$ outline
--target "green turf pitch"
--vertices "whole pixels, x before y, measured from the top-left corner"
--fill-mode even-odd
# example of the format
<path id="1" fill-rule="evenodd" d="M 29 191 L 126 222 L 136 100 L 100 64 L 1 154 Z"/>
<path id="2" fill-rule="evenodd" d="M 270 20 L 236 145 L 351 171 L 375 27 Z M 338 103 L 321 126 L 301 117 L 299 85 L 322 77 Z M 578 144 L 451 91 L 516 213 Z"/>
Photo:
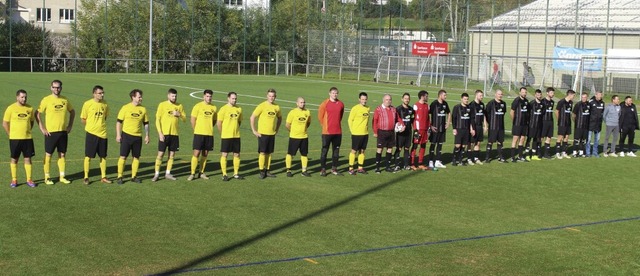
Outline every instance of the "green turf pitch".
<path id="1" fill-rule="evenodd" d="M 380 105 L 383 93 L 392 93 L 396 105 L 402 92 L 410 92 L 415 103 L 416 87 L 317 79 L 255 76 L 0 73 L 3 96 L 0 100 L 1 109 L 14 102 L 16 89 L 27 89 L 30 104 L 37 106 L 41 98 L 50 94 L 49 86 L 52 79 L 63 80 L 63 94 L 69 98 L 79 115 L 82 103 L 91 97 L 91 88 L 97 84 L 104 86 L 110 109 L 108 175 L 114 179 L 118 146 L 115 140 L 115 117 L 120 107 L 129 102 L 128 92 L 135 87 L 144 90 L 143 103 L 148 109 L 153 124 L 156 104 L 166 99 L 166 90 L 172 87 L 178 89 L 178 99 L 189 113 L 198 101 L 203 89 L 212 89 L 217 107 L 226 102 L 226 91 L 238 91 L 238 103 L 243 109 L 241 172 L 248 179 L 241 181 L 221 182 L 219 169 L 218 138 L 208 164 L 211 179 L 187 182 L 192 134 L 188 124 L 181 124 L 181 148 L 174 166 L 174 173 L 180 180 L 151 182 L 157 145 L 157 134 L 152 124 L 151 144 L 143 146 L 140 173 L 142 184 L 107 185 L 97 182 L 99 174 L 97 159 L 92 160 L 92 185 L 82 185 L 82 166 L 84 131 L 78 115 L 71 134 L 66 171 L 72 184 L 42 185 L 43 138 L 36 126 L 33 131 L 37 154 L 34 158 L 34 178 L 40 185 L 35 189 L 22 185 L 15 189 L 9 188 L 8 137 L 1 134 L 0 215 L 0 270 L 2 275 L 135 275 L 161 273 L 179 269 L 188 271 L 264 262 L 260 264 L 215 270 L 204 270 L 198 274 L 289 275 L 419 274 L 462 275 L 483 274 L 532 275 L 565 274 L 640 275 L 640 254 L 637 249 L 639 220 L 609 221 L 640 216 L 640 189 L 637 176 L 638 160 L 632 158 L 564 159 L 526 163 L 447 168 L 436 172 L 402 172 L 394 174 L 320 177 L 318 172 L 320 131 L 315 112 L 331 86 L 337 86 L 347 109 L 355 105 L 359 91 L 369 92 L 369 106 Z M 277 178 L 259 180 L 257 174 L 257 142 L 249 128 L 249 117 L 254 107 L 265 99 L 267 88 L 275 88 L 284 116 L 293 107 L 296 97 L 304 96 L 313 118 L 310 130 L 310 167 L 314 176 L 286 178 L 283 172 L 287 135 L 284 125 L 277 137 L 273 165 Z M 604 223 L 501 236 L 494 235 L 591 222 Z M 341 170 L 345 170 L 350 139 L 346 130 L 341 151 Z M 458 104 L 461 89 L 448 88 L 450 105 Z M 367 153 L 367 167 L 373 166 L 374 144 L 371 136 Z M 444 160 L 449 163 L 452 137 L 449 131 Z M 18 177 L 24 183 L 23 166 L 18 165 Z M 431 100 L 435 99 L 437 88 L 428 88 Z M 54 157 L 51 168 L 52 176 L 58 173 Z M 293 161 L 295 172 L 299 171 L 299 155 Z M 131 170 L 129 157 L 124 175 Z M 400 247 L 414 244 L 423 246 Z"/>

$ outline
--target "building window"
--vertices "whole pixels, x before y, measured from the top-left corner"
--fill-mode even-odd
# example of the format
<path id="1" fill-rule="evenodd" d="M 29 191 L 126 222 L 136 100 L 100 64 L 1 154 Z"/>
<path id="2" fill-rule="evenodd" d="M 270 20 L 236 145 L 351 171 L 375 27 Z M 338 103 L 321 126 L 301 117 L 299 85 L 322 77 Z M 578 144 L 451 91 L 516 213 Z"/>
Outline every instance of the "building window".
<path id="1" fill-rule="evenodd" d="M 243 0 L 224 0 L 224 2 L 226 5 L 233 6 L 242 6 L 243 4 Z"/>
<path id="2" fill-rule="evenodd" d="M 59 11 L 60 23 L 69 23 L 74 22 L 75 18 L 74 10 L 72 9 L 60 9 Z"/>
<path id="3" fill-rule="evenodd" d="M 37 8 L 37 22 L 51 22 L 51 9 L 49 8 Z"/>

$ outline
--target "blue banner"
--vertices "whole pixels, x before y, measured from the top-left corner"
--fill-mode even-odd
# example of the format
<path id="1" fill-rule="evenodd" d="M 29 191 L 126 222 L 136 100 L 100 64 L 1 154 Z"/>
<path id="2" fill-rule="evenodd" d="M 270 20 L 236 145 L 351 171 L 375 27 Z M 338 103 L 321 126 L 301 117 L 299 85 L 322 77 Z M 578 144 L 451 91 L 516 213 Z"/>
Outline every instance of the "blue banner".
<path id="1" fill-rule="evenodd" d="M 583 71 L 602 71 L 602 58 L 603 50 L 600 48 L 592 49 L 588 49 L 565 47 L 555 47 L 554 50 L 553 69 L 560 70 L 564 70 L 577 71 L 581 59 L 583 62 Z"/>

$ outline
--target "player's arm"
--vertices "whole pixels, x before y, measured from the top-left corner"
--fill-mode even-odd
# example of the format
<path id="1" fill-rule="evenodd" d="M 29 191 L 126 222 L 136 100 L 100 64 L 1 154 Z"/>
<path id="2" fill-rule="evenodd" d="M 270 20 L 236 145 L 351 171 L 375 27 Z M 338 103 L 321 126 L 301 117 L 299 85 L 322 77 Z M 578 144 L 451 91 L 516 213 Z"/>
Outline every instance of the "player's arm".
<path id="1" fill-rule="evenodd" d="M 445 127 L 445 129 L 449 129 L 447 128 L 451 125 L 452 119 L 452 115 L 450 111 L 447 115 L 447 121 Z"/>
<path id="2" fill-rule="evenodd" d="M 86 105 L 87 104 L 83 105 L 81 112 L 80 119 L 81 117 L 81 123 L 84 125 L 86 125 L 86 120 L 88 116 L 87 116 L 88 114 Z"/>
<path id="3" fill-rule="evenodd" d="M 574 122 L 575 122 L 576 118 L 577 118 L 578 110 L 578 105 L 579 103 L 575 105 L 572 111 L 571 117 Z"/>
<path id="4" fill-rule="evenodd" d="M 353 122 L 355 118 L 356 111 L 354 109 L 356 108 L 352 108 L 350 112 L 349 111 L 349 116 L 347 120 L 348 126 L 351 133 L 353 133 Z"/>
<path id="5" fill-rule="evenodd" d="M 378 121 L 379 121 L 378 117 L 379 115 L 378 108 L 376 108 L 374 112 L 374 117 L 372 121 L 372 125 L 374 136 L 374 137 L 378 137 L 377 132 L 378 134 Z"/>
<path id="6" fill-rule="evenodd" d="M 42 113 L 38 111 L 36 111 L 36 120 L 38 123 L 40 129 L 44 136 L 50 136 L 50 134 L 47 130 L 44 124 L 41 119 L 41 115 Z"/>
<path id="7" fill-rule="evenodd" d="M 162 124 L 161 120 L 162 114 L 162 106 L 161 104 L 158 108 L 155 118 L 155 125 L 158 133 L 158 137 L 159 141 L 164 141 L 164 136 L 162 130 Z M 146 124 L 145 126 L 145 130 L 148 130 L 148 126 Z"/>
<path id="8" fill-rule="evenodd" d="M 4 119 L 2 124 L 4 129 L 8 136 L 10 135 L 10 122 L 6 121 L 5 122 Z"/>
<path id="9" fill-rule="evenodd" d="M 118 119 L 116 123 L 116 140 L 119 144 L 121 141 L 122 125 L 123 121 L 119 119 Z"/>
<path id="10" fill-rule="evenodd" d="M 182 105 L 180 105 L 179 108 L 178 113 L 179 111 L 179 118 L 184 122 L 186 122 L 186 114 Z"/>
<path id="11" fill-rule="evenodd" d="M 73 127 L 74 122 L 76 113 L 75 114 L 75 109 L 72 109 L 69 111 L 70 115 L 68 125 L 66 131 L 68 133 L 70 133 Z"/>
<path id="12" fill-rule="evenodd" d="M 146 123 L 142 123 L 144 124 L 145 136 L 145 144 L 148 144 L 150 140 L 149 135 L 149 122 L 144 122 Z"/>
<path id="13" fill-rule="evenodd" d="M 323 101 L 319 107 L 318 114 L 318 119 L 321 125 L 323 123 L 324 115 L 325 117 L 326 107 L 327 101 Z"/>
<path id="14" fill-rule="evenodd" d="M 193 130 L 194 129 L 195 129 L 196 122 L 197 118 L 193 116 L 190 117 L 190 122 Z"/>
<path id="15" fill-rule="evenodd" d="M 282 121 L 282 115 L 281 117 L 280 113 L 278 113 L 279 116 L 277 118 L 276 133 L 277 133 L 281 125 Z"/>

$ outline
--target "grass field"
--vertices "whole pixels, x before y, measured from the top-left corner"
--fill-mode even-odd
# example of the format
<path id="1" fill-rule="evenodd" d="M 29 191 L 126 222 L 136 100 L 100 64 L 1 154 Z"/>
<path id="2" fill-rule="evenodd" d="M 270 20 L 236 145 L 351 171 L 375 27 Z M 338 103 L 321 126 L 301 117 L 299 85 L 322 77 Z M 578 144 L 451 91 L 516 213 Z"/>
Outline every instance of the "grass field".
<path id="1" fill-rule="evenodd" d="M 138 87 L 145 92 L 143 103 L 154 116 L 158 102 L 166 100 L 166 90 L 172 86 L 179 91 L 179 101 L 190 111 L 203 89 L 212 89 L 217 107 L 226 102 L 226 92 L 235 90 L 246 117 L 242 128 L 243 146 L 241 173 L 248 178 L 242 181 L 221 182 L 219 168 L 219 142 L 217 138 L 208 166 L 212 179 L 187 182 L 192 134 L 188 123 L 181 126 L 182 147 L 174 166 L 174 173 L 180 180 L 151 182 L 157 145 L 157 132 L 151 131 L 151 144 L 144 146 L 140 174 L 144 183 L 104 184 L 97 182 L 99 174 L 97 158 L 92 161 L 92 185 L 82 185 L 82 166 L 84 134 L 80 119 L 76 118 L 67 159 L 67 173 L 73 184 L 42 185 L 43 138 L 36 126 L 33 130 L 37 153 L 34 159 L 34 177 L 40 185 L 35 189 L 22 185 L 15 189 L 9 189 L 8 138 L 2 134 L 0 190 L 0 270 L 2 275 L 132 275 L 193 272 L 197 274 L 338 275 L 370 274 L 441 275 L 555 275 L 559 274 L 640 275 L 640 239 L 637 234 L 640 223 L 640 190 L 637 174 L 638 160 L 633 158 L 565 159 L 526 163 L 447 168 L 436 172 L 405 172 L 322 178 L 317 172 L 320 146 L 320 127 L 314 119 L 310 131 L 310 166 L 314 176 L 286 178 L 283 172 L 287 132 L 282 131 L 277 135 L 273 166 L 278 178 L 259 180 L 257 176 L 257 141 L 251 134 L 248 118 L 254 107 L 264 100 L 267 88 L 276 88 L 284 116 L 293 107 L 296 96 L 304 96 L 314 118 L 319 103 L 326 98 L 329 87 L 336 85 L 347 108 L 356 105 L 359 91 L 369 91 L 371 107 L 378 105 L 385 92 L 397 96 L 410 91 L 413 103 L 418 90 L 414 87 L 302 78 L 201 75 L 33 74 L 0 73 L 4 98 L 0 99 L 2 109 L 15 101 L 14 92 L 21 87 L 29 92 L 29 104 L 37 106 L 41 98 L 49 94 L 50 80 L 61 79 L 64 83 L 62 93 L 70 99 L 79 114 L 83 102 L 90 98 L 92 85 L 103 84 L 112 113 L 110 117 L 108 175 L 115 179 L 118 145 L 115 141 L 115 116 L 120 107 L 129 102 L 128 91 Z M 350 138 L 347 132 L 343 140 L 341 168 L 345 169 Z M 452 89 L 448 99 L 452 105 L 458 102 L 460 89 Z M 366 165 L 373 166 L 374 150 L 368 149 Z M 446 162 L 450 161 L 451 141 L 444 149 Z M 24 173 L 21 164 L 18 168 L 19 179 L 24 183 Z M 52 176 L 58 174 L 54 157 L 52 164 Z M 294 169 L 299 170 L 299 156 L 294 159 Z M 434 100 L 436 89 L 428 89 Z M 129 172 L 130 158 L 125 173 Z"/>

